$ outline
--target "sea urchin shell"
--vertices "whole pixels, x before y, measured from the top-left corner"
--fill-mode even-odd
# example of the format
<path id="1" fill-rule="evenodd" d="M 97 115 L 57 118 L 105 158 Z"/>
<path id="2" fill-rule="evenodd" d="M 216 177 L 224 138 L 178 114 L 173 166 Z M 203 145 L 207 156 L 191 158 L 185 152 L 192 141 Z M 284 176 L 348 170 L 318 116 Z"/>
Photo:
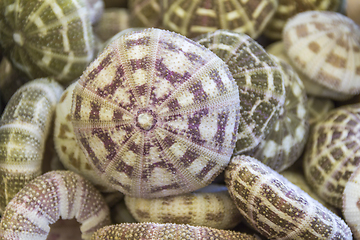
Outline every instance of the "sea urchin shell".
<path id="1" fill-rule="evenodd" d="M 224 62 L 208 49 L 178 34 L 158 29 L 146 29 L 142 31 L 135 31 L 122 35 L 111 43 L 103 52 L 88 68 L 81 77 L 73 93 L 72 121 L 77 139 L 92 164 L 97 168 L 100 175 L 116 189 L 131 196 L 147 198 L 178 194 L 193 191 L 207 185 L 222 171 L 229 161 L 235 145 L 235 136 L 239 123 L 239 95 L 237 86 Z"/>

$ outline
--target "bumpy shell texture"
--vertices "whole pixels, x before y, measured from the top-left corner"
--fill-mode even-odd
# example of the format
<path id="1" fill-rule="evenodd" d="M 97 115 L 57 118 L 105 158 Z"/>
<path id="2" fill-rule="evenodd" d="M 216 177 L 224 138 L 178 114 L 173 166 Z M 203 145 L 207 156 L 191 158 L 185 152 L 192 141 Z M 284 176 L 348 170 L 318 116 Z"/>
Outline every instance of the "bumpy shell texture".
<path id="1" fill-rule="evenodd" d="M 79 77 L 84 69 L 93 58 L 93 35 L 87 10 L 84 0 L 64 0 L 66 1 L 54 0 L 49 1 L 41 0 L 23 0 L 19 1 L 11 0 L 2 0 L 0 3 L 0 44 L 5 50 L 4 54 L 9 57 L 14 66 L 24 72 L 32 79 L 52 76 L 57 80 L 63 82 L 68 82 Z"/>
<path id="2" fill-rule="evenodd" d="M 72 121 L 76 137 L 84 152 L 98 171 L 100 176 L 115 188 L 127 195 L 146 198 L 165 196 L 193 191 L 207 185 L 222 171 L 229 161 L 234 149 L 239 121 L 239 93 L 236 84 L 224 62 L 208 49 L 178 34 L 158 29 L 147 29 L 142 31 L 135 31 L 122 35 L 108 46 L 104 51 L 88 68 L 81 77 L 73 92 Z"/>
<path id="3" fill-rule="evenodd" d="M 205 33 L 215 31 L 218 29 L 228 29 L 233 31 L 247 34 L 254 38 L 259 36 L 275 12 L 278 5 L 278 0 L 253 0 L 249 1 L 237 0 L 228 0 L 224 1 L 214 0 L 171 0 L 169 1 L 164 1 L 162 8 L 163 14 L 162 24 L 164 28 L 174 31 L 189 37 L 195 37 Z"/>
<path id="4" fill-rule="evenodd" d="M 334 91 L 345 94 L 354 95 L 360 92 L 360 27 L 350 19 L 338 13 L 332 12 L 310 11 L 298 14 L 287 22 L 283 32 L 283 39 L 286 51 L 289 57 L 298 69 L 312 80 Z"/>
<path id="5" fill-rule="evenodd" d="M 239 88 L 240 106 L 241 119 L 237 135 L 237 141 L 235 151 L 235 155 L 253 149 L 268 134 L 273 125 L 277 120 L 283 108 L 285 101 L 285 88 L 283 74 L 281 68 L 261 46 L 247 35 L 226 30 L 217 30 L 217 31 L 200 36 L 194 40 L 203 45 L 211 50 L 227 63 L 232 74 Z"/>
<path id="6" fill-rule="evenodd" d="M 327 202 L 338 208 L 342 208 L 342 195 L 346 184 L 352 173 L 360 163 L 360 153 L 359 149 L 360 145 L 360 104 L 354 104 L 339 108 L 335 108 L 326 115 L 323 120 L 319 121 L 313 128 L 309 135 L 309 139 L 307 145 L 304 155 L 304 170 L 305 176 L 309 184 L 319 196 Z"/>
<path id="7" fill-rule="evenodd" d="M 268 239 L 345 239 L 352 240 L 352 234 L 350 229 L 341 218 L 336 215 L 312 198 L 306 193 L 283 177 L 275 171 L 250 156 L 241 155 L 232 158 L 231 162 L 225 171 L 225 181 L 230 193 L 241 213 L 252 227 L 253 227 Z"/>
<path id="8" fill-rule="evenodd" d="M 104 227 L 99 230 L 92 236 L 91 240 L 139 240 L 147 239 L 151 240 L 160 239 L 177 240 L 200 239 L 211 239 L 218 240 L 222 239 L 233 240 L 254 240 L 258 239 L 253 236 L 243 233 L 227 230 L 219 230 L 219 229 L 181 224 L 173 224 L 169 223 L 165 224 L 151 223 L 135 223 L 127 224 L 120 224 Z"/>
<path id="9" fill-rule="evenodd" d="M 269 134 L 259 144 L 255 149 L 244 154 L 252 156 L 276 171 L 280 172 L 292 165 L 300 156 L 305 146 L 309 129 L 309 124 L 308 120 L 309 116 L 306 103 L 307 103 L 307 98 L 304 86 L 296 73 L 289 64 L 273 56 L 278 64 L 282 69 L 284 73 L 284 78 L 286 94 L 286 99 L 284 107 L 280 114 L 279 118 L 273 126 Z"/>

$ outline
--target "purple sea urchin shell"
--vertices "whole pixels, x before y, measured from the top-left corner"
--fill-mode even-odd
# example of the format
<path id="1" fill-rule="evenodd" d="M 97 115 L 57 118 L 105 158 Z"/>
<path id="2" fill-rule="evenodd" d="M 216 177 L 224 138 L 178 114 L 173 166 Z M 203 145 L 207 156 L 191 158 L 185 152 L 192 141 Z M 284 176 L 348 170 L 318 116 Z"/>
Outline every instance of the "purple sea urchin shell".
<path id="1" fill-rule="evenodd" d="M 77 221 L 81 224 L 80 231 L 81 229 L 83 239 L 90 239 L 91 235 L 97 230 L 102 227 L 110 224 L 110 214 L 109 209 L 100 193 L 86 180 L 80 176 L 70 171 L 53 171 L 42 175 L 33 180 L 21 190 L 17 194 L 8 204 L 1 219 L 0 226 L 0 238 L 6 240 L 15 240 L 38 239 L 36 240 L 46 239 L 50 229 L 49 225 L 55 223 L 60 217 L 63 219 L 71 219 L 75 217 Z"/>
<path id="2" fill-rule="evenodd" d="M 239 94 L 237 86 L 224 62 L 213 53 L 200 45 L 178 34 L 158 29 L 147 29 L 142 31 L 132 31 L 114 40 L 88 68 L 81 77 L 74 89 L 72 111 L 72 121 L 77 139 L 85 153 L 98 171 L 99 175 L 112 186 L 125 194 L 137 197 L 150 198 L 178 194 L 192 191 L 208 185 L 227 165 L 233 152 L 239 121 Z"/>

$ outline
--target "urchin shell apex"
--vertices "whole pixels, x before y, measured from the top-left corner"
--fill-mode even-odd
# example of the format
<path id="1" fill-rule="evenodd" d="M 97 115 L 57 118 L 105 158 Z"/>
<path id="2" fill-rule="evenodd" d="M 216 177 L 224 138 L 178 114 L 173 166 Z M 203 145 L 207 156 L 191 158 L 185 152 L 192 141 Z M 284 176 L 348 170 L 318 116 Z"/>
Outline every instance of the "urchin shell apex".
<path id="1" fill-rule="evenodd" d="M 239 121 L 239 110 L 240 104 L 238 88 L 225 63 L 213 53 L 195 42 L 181 35 L 160 29 L 147 29 L 140 31 L 133 31 L 123 35 L 113 41 L 85 71 L 74 89 L 72 109 L 72 121 L 76 137 L 81 147 L 102 178 L 109 182 L 111 186 L 127 195 L 146 198 L 165 196 L 193 191 L 207 185 L 222 171 L 229 161 L 234 149 Z"/>

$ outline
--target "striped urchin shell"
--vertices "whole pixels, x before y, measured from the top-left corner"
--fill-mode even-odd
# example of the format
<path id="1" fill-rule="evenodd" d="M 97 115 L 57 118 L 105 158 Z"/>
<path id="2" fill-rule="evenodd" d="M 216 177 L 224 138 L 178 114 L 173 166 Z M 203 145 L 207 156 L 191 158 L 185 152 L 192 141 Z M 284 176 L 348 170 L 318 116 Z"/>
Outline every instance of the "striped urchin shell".
<path id="1" fill-rule="evenodd" d="M 315 125 L 310 133 L 306 149 L 304 153 L 304 161 L 303 161 L 305 177 L 309 184 L 319 196 L 327 202 L 338 208 L 342 208 L 342 195 L 346 184 L 350 176 L 356 167 L 360 165 L 360 104 L 355 104 L 337 108 L 331 111 L 320 121 Z"/>
<path id="2" fill-rule="evenodd" d="M 145 198 L 160 197 L 193 191 L 207 185 L 222 171 L 229 161 L 234 149 L 239 121 L 239 91 L 225 63 L 208 49 L 178 34 L 158 29 L 147 29 L 142 31 L 133 31 L 122 35 L 111 43 L 95 61 L 91 63 L 78 82 L 73 93 L 72 120 L 76 137 L 85 154 L 98 171 L 100 176 L 108 182 L 111 186 L 127 195 Z"/>
<path id="3" fill-rule="evenodd" d="M 162 8 L 163 1 L 168 1 L 166 0 L 128 0 L 129 9 L 130 13 L 130 25 L 133 27 L 159 27 L 161 26 L 162 14 Z"/>
<path id="4" fill-rule="evenodd" d="M 211 50 L 227 63 L 232 74 L 239 88 L 240 106 L 241 119 L 237 135 L 237 141 L 235 151 L 235 155 L 253 149 L 268 134 L 273 125 L 277 120 L 283 108 L 285 101 L 285 88 L 282 70 L 273 59 L 259 44 L 247 35 L 226 30 L 218 30 L 214 32 L 199 36 L 195 40 Z"/>
<path id="5" fill-rule="evenodd" d="M 163 13 L 162 26 L 167 29 L 177 32 L 188 37 L 195 37 L 205 33 L 216 31 L 218 29 L 228 29 L 233 31 L 247 34 L 254 38 L 258 37 L 261 33 L 275 12 L 278 5 L 278 0 L 253 0 L 249 1 L 237 0 L 226 0 L 222 1 L 216 0 L 170 0 L 163 3 Z"/>
<path id="6" fill-rule="evenodd" d="M 40 0 L 36 1 L 32 0 L 25 1 L 5 0 L 0 1 L 0 44 L 5 50 L 4 54 L 7 55 L 15 67 L 27 74 L 30 78 L 53 77 L 57 80 L 63 82 L 68 82 L 77 78 L 93 58 L 93 35 L 88 14 L 84 0 Z"/>
<path id="7" fill-rule="evenodd" d="M 30 82 L 21 87 L 13 96 L 8 103 L 0 119 L 0 212 L 2 212 L 7 204 L 19 190 L 31 180 L 41 174 L 41 168 L 46 141 L 56 105 L 60 98 L 63 89 L 57 82 L 52 79 L 38 79 Z"/>
<path id="8" fill-rule="evenodd" d="M 109 209 L 100 193 L 86 180 L 80 176 L 70 171 L 51 171 L 36 178 L 28 184 L 20 191 L 16 195 L 9 203 L 1 219 L 0 226 L 0 236 L 5 240 L 47 239 L 50 229 L 50 225 L 61 219 L 71 219 L 75 218 L 81 225 L 82 239 L 89 239 L 94 232 L 104 226 L 111 224 Z"/>
<path id="9" fill-rule="evenodd" d="M 351 229 L 356 240 L 360 240 L 360 183 L 360 167 L 356 167 L 358 168 L 354 171 L 349 180 L 346 184 L 345 187 L 343 194 L 343 207 L 342 207 L 345 220 Z"/>
<path id="10" fill-rule="evenodd" d="M 131 213 L 138 222 L 172 223 L 211 227 L 219 229 L 229 229 L 235 227 L 241 220 L 241 216 L 229 194 L 226 186 L 222 185 L 211 184 L 195 192 L 172 196 L 150 199 L 136 198 L 125 196 L 125 203 Z"/>
<path id="11" fill-rule="evenodd" d="M 225 171 L 225 182 L 228 187 L 230 194 L 238 208 L 249 224 L 267 238 L 272 239 L 352 239 L 352 234 L 350 229 L 340 217 L 333 213 L 278 173 L 254 158 L 243 155 L 232 158 L 231 162 Z"/>
<path id="12" fill-rule="evenodd" d="M 140 240 L 146 239 L 150 240 L 165 239 L 169 240 L 208 239 L 218 240 L 222 239 L 231 240 L 256 240 L 256 237 L 243 233 L 227 230 L 221 230 L 207 227 L 193 226 L 182 224 L 175 224 L 169 223 L 165 224 L 153 223 L 123 223 L 104 227 L 99 230 L 92 236 L 92 240 Z"/>
<path id="13" fill-rule="evenodd" d="M 76 82 L 67 87 L 67 88 L 63 93 L 56 107 L 56 111 L 54 127 L 54 143 L 55 149 L 59 157 L 59 159 L 65 168 L 75 172 L 81 175 L 95 185 L 96 188 L 103 192 L 111 192 L 116 190 L 107 185 L 107 183 L 98 177 L 93 167 L 89 162 L 76 140 L 74 130 L 71 121 L 71 114 L 72 96 L 76 83 Z"/>
<path id="14" fill-rule="evenodd" d="M 309 11 L 298 14 L 289 20 L 284 28 L 283 39 L 287 54 L 296 67 L 311 80 L 332 90 L 343 94 L 354 95 L 360 92 L 360 27 L 355 24 L 352 20 L 338 13 L 321 11 Z"/>
<path id="15" fill-rule="evenodd" d="M 274 39 L 282 39 L 282 32 L 285 25 L 288 19 L 292 17 L 301 12 L 309 11 L 313 10 L 328 11 L 335 11 L 339 10 L 340 6 L 341 0 L 290 0 L 292 1 L 286 0 L 279 0 L 279 4 L 277 9 L 275 13 L 264 30 L 264 34 L 268 37 Z"/>
<path id="16" fill-rule="evenodd" d="M 305 146 L 308 134 L 309 128 L 307 104 L 307 98 L 304 86 L 296 73 L 289 64 L 273 56 L 278 65 L 281 66 L 284 73 L 284 79 L 286 95 L 286 99 L 283 109 L 280 113 L 279 119 L 275 123 L 267 136 L 254 149 L 243 154 L 252 156 L 271 168 L 278 172 L 280 172 L 292 165 L 301 155 Z"/>

